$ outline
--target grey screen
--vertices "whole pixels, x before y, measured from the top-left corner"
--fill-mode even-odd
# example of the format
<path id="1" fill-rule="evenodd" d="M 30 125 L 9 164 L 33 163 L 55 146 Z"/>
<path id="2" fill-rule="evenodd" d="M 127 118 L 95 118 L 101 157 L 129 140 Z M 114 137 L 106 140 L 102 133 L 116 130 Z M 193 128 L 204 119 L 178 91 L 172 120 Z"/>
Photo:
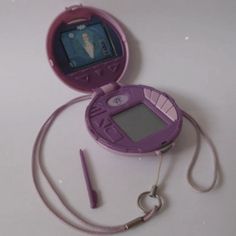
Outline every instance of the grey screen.
<path id="1" fill-rule="evenodd" d="M 136 142 L 148 136 L 153 134 L 162 129 L 166 126 L 163 120 L 161 119 L 145 105 L 143 104 L 139 104 L 135 106 L 118 114 L 113 116 L 112 118 L 115 122 L 132 140 Z"/>

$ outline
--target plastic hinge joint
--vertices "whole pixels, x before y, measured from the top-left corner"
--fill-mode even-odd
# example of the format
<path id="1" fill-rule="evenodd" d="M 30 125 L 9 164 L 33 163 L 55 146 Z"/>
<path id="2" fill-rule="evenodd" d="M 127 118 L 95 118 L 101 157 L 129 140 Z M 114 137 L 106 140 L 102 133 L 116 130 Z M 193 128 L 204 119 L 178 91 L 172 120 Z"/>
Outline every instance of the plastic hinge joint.
<path id="1" fill-rule="evenodd" d="M 110 83 L 100 87 L 100 88 L 94 90 L 93 95 L 93 96 L 106 94 L 111 92 L 120 88 L 120 85 L 118 83 L 114 82 L 112 83 Z"/>

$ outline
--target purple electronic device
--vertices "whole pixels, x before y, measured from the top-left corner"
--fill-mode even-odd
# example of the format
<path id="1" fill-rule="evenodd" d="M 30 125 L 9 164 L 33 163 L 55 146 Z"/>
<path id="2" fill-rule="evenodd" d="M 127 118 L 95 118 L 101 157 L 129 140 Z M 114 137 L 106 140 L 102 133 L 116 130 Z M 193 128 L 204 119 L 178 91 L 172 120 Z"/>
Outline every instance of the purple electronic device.
<path id="1" fill-rule="evenodd" d="M 127 67 L 129 58 L 129 53 L 127 41 L 124 33 L 118 22 L 109 14 L 101 10 L 95 8 L 79 6 L 69 8 L 55 19 L 49 31 L 47 42 L 47 48 L 48 56 L 51 66 L 62 81 L 71 87 L 75 89 L 93 93 L 93 98 L 86 110 L 86 123 L 89 130 L 92 135 L 98 142 L 111 149 L 116 151 L 128 153 L 144 153 L 169 148 L 180 132 L 182 124 L 182 113 L 173 99 L 166 94 L 150 87 L 139 85 L 134 85 L 124 86 L 117 82 L 123 77 Z"/>
<path id="2" fill-rule="evenodd" d="M 109 235 L 126 231 L 149 220 L 158 213 L 164 203 L 163 198 L 160 194 L 160 174 L 162 162 L 162 153 L 170 149 L 181 130 L 183 118 L 184 117 L 193 125 L 197 133 L 197 144 L 193 158 L 188 169 L 187 179 L 193 188 L 200 192 L 208 192 L 216 185 L 218 173 L 218 155 L 213 143 L 192 116 L 180 109 L 169 95 L 150 87 L 141 85 L 129 85 L 125 86 L 119 83 L 123 77 L 128 65 L 129 57 L 128 44 L 124 33 L 118 22 L 110 14 L 98 9 L 81 5 L 69 7 L 55 19 L 50 28 L 47 39 L 47 49 L 49 61 L 57 76 L 66 84 L 72 88 L 90 93 L 90 95 L 80 96 L 71 100 L 54 111 L 41 128 L 34 143 L 32 163 L 32 172 L 35 186 L 41 198 L 52 213 L 68 225 L 74 228 L 90 234 Z M 56 119 L 70 106 L 88 99 L 92 99 L 86 110 L 85 118 L 88 130 L 97 142 L 112 150 L 128 154 L 140 154 L 154 152 L 160 158 L 159 162 L 156 179 L 150 191 L 145 191 L 138 196 L 137 204 L 144 214 L 124 224 L 116 226 L 104 226 L 95 224 L 85 219 L 71 206 L 53 180 L 43 163 L 43 145 L 48 132 Z M 201 137 L 205 139 L 213 151 L 214 169 L 213 180 L 208 187 L 199 186 L 193 178 L 192 173 L 198 157 L 200 147 Z M 81 224 L 72 221 L 60 210 L 51 203 L 41 185 L 40 180 L 40 170 L 51 188 L 62 204 Z M 87 165 L 86 155 L 80 149 L 80 157 L 91 208 L 97 208 L 97 194 L 92 185 L 89 169 Z M 148 197 L 155 198 L 158 203 L 148 210 L 144 200 Z"/>

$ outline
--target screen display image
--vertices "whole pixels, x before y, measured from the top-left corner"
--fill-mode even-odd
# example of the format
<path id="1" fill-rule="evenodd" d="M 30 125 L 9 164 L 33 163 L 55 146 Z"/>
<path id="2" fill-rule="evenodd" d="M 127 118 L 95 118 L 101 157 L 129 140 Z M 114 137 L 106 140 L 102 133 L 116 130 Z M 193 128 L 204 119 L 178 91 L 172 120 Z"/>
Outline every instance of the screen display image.
<path id="1" fill-rule="evenodd" d="M 69 62 L 71 68 L 83 67 L 108 58 L 115 56 L 111 43 L 107 34 L 104 28 L 101 24 L 88 25 L 90 26 L 82 25 L 78 26 L 77 28 L 70 31 L 64 32 L 61 35 L 61 40 L 67 55 Z"/>
<path id="2" fill-rule="evenodd" d="M 161 119 L 145 105 L 143 104 L 139 104 L 135 106 L 116 115 L 112 117 L 112 118 L 117 125 L 134 141 L 137 142 L 163 129 L 166 125 L 162 119 Z"/>

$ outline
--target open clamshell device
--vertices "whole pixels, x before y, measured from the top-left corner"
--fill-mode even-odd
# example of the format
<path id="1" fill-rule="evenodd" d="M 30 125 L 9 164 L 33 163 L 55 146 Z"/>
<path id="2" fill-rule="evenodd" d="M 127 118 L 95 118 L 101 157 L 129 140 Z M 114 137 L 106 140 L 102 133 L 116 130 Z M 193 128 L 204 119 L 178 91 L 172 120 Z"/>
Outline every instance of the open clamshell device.
<path id="1" fill-rule="evenodd" d="M 122 85 L 120 82 L 124 75 L 128 65 L 129 57 L 129 51 L 127 39 L 119 23 L 108 12 L 91 7 L 85 7 L 81 5 L 69 7 L 56 18 L 50 27 L 47 39 L 47 51 L 50 64 L 58 77 L 67 85 L 76 90 L 85 92 L 89 94 L 72 100 L 59 108 L 52 114 L 42 127 L 35 142 L 33 154 L 33 174 L 35 185 L 43 201 L 54 214 L 70 226 L 88 233 L 101 234 L 110 234 L 124 231 L 151 218 L 158 212 L 164 202 L 158 191 L 158 185 L 161 161 L 158 170 L 157 180 L 150 191 L 142 193 L 138 199 L 138 205 L 145 214 L 123 225 L 108 227 L 93 224 L 85 220 L 75 212 L 63 197 L 63 195 L 57 187 L 42 163 L 42 151 L 43 143 L 48 131 L 55 120 L 66 108 L 78 102 L 88 99 L 92 99 L 86 110 L 85 117 L 87 127 L 93 138 L 109 149 L 123 153 L 140 154 L 154 152 L 158 155 L 172 147 L 174 142 L 181 130 L 183 117 L 187 118 L 196 128 L 198 141 L 196 151 L 188 173 L 188 180 L 195 189 L 204 192 L 211 190 L 216 182 L 217 154 L 212 143 L 192 117 L 178 107 L 173 98 L 165 93 L 150 87 L 141 85 Z M 192 180 L 191 173 L 196 161 L 196 156 L 198 152 L 200 135 L 204 136 L 212 148 L 214 156 L 214 176 L 212 184 L 207 188 L 200 187 Z M 70 221 L 53 206 L 49 202 L 39 182 L 38 166 L 46 178 L 49 184 L 67 210 L 87 226 L 81 226 Z M 91 184 L 86 167 L 83 153 L 81 151 L 82 162 L 91 201 L 96 198 L 91 188 Z M 143 199 L 146 195 L 157 199 L 158 204 L 148 211 L 143 204 Z"/>
<path id="2" fill-rule="evenodd" d="M 52 25 L 49 32 L 47 43 L 48 56 L 52 67 L 58 76 L 64 83 L 77 90 L 93 93 L 93 98 L 86 111 L 86 121 L 88 129 L 94 138 L 99 142 L 113 150 L 130 153 L 143 153 L 157 151 L 171 144 L 176 138 L 181 130 L 182 120 L 182 113 L 172 98 L 168 95 L 160 91 L 146 86 L 138 85 L 123 86 L 119 82 L 123 77 L 128 64 L 129 56 L 128 44 L 125 35 L 123 31 L 115 19 L 103 11 L 92 8 L 84 7 L 79 7 L 74 9 L 70 9 L 59 15 Z"/>

